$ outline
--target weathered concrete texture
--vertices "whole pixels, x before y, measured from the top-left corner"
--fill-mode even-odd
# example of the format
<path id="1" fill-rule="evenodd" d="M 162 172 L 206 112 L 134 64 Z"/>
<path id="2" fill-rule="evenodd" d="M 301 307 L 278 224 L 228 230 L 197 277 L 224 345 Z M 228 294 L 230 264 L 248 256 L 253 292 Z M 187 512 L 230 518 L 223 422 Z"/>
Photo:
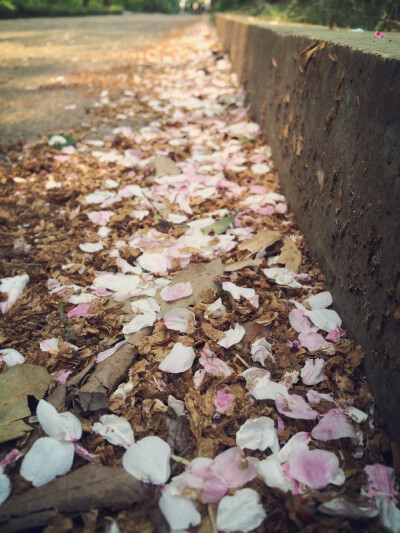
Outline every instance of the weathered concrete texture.
<path id="1" fill-rule="evenodd" d="M 229 51 L 234 67 L 246 89 L 256 120 L 261 123 L 281 177 L 282 188 L 301 228 L 307 236 L 309 248 L 321 264 L 334 296 L 334 304 L 351 336 L 362 345 L 366 353 L 365 370 L 380 411 L 386 421 L 389 433 L 400 442 L 400 360 L 399 355 L 400 321 L 400 243 L 399 238 L 400 206 L 400 34 L 390 34 L 390 39 L 376 40 L 371 32 L 358 33 L 297 26 L 279 26 L 242 17 L 217 16 L 217 28 L 225 50 Z"/>

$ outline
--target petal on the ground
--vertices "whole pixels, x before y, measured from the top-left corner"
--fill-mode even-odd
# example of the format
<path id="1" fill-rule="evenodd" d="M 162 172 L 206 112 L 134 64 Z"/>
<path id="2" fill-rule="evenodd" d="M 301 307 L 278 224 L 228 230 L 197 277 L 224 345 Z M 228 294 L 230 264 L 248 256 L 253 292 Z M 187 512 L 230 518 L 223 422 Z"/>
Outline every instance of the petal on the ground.
<path id="1" fill-rule="evenodd" d="M 270 417 L 262 416 L 256 419 L 249 419 L 242 425 L 236 435 L 236 444 L 242 449 L 260 450 L 263 451 L 270 447 L 273 453 L 277 453 L 280 448 L 274 422 Z"/>
<path id="2" fill-rule="evenodd" d="M 14 349 L 10 348 L 0 348 L 0 362 L 3 361 L 6 365 L 7 367 L 11 367 L 25 362 L 25 357 L 18 351 Z"/>
<path id="3" fill-rule="evenodd" d="M 100 421 L 93 424 L 92 429 L 94 432 L 99 434 L 111 444 L 121 446 L 127 448 L 134 443 L 134 432 L 129 422 L 121 416 L 113 414 L 108 415 L 103 415 L 100 419 Z"/>
<path id="4" fill-rule="evenodd" d="M 221 346 L 227 349 L 241 341 L 245 333 L 244 328 L 240 324 L 236 324 L 234 329 L 230 329 L 226 331 L 224 337 L 217 343 Z"/>
<path id="5" fill-rule="evenodd" d="M 245 532 L 251 531 L 260 525 L 268 515 L 260 503 L 260 498 L 258 493 L 252 489 L 246 488 L 237 491 L 233 496 L 225 496 L 220 502 L 218 506 L 217 517 L 216 522 L 218 530 L 226 533 L 238 531 Z"/>
<path id="6" fill-rule="evenodd" d="M 165 301 L 168 302 L 174 301 L 191 295 L 193 292 L 190 282 L 185 282 L 183 283 L 177 283 L 173 285 L 169 285 L 163 288 L 160 293 L 161 298 Z"/>
<path id="7" fill-rule="evenodd" d="M 75 441 L 80 439 L 82 435 L 82 426 L 80 420 L 70 412 L 58 413 L 52 404 L 44 400 L 40 400 L 37 407 L 37 417 L 44 431 L 52 438 L 61 441 Z"/>
<path id="8" fill-rule="evenodd" d="M 183 345 L 182 343 L 176 343 L 169 354 L 162 360 L 159 366 L 159 369 L 167 373 L 179 373 L 184 372 L 192 367 L 195 357 L 195 353 L 192 347 Z"/>
<path id="9" fill-rule="evenodd" d="M 0 301 L 0 310 L 4 315 L 9 311 L 16 301 L 17 299 L 21 297 L 22 293 L 26 286 L 29 280 L 28 274 L 23 274 L 16 276 L 12 277 L 8 277 L 0 279 L 0 293 L 3 293 L 7 295 L 5 300 Z"/>
<path id="10" fill-rule="evenodd" d="M 159 506 L 172 531 L 179 530 L 184 530 L 192 526 L 197 526 L 201 520 L 201 516 L 192 500 L 179 496 L 175 496 L 171 495 L 167 484 L 161 490 L 161 497 L 159 501 Z"/>
<path id="11" fill-rule="evenodd" d="M 161 485 L 165 483 L 170 476 L 170 463 L 171 447 L 163 440 L 156 436 L 148 436 L 133 444 L 126 451 L 122 459 L 122 464 L 126 471 L 137 479 L 146 483 L 151 483 L 157 485 Z"/>

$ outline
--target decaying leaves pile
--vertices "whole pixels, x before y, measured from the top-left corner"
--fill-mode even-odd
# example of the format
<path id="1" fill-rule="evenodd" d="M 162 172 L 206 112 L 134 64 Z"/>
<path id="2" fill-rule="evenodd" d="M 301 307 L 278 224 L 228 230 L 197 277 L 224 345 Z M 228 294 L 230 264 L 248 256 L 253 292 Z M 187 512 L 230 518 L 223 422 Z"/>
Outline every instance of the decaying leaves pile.
<path id="1" fill-rule="evenodd" d="M 208 28 L 199 25 L 174 36 L 157 48 L 138 54 L 136 62 L 93 86 L 100 98 L 82 129 L 9 152 L 1 185 L 0 229 L 1 233 L 0 292 L 1 325 L 0 426 L 1 451 L 0 496 L 0 524 L 4 532 L 46 526 L 46 531 L 201 531 L 384 531 L 400 531 L 400 515 L 389 439 L 383 434 L 361 366 L 363 352 L 347 337 L 319 269 L 310 262 L 306 245 L 279 189 L 278 176 L 257 124 L 253 123 L 228 61 L 218 49 Z"/>

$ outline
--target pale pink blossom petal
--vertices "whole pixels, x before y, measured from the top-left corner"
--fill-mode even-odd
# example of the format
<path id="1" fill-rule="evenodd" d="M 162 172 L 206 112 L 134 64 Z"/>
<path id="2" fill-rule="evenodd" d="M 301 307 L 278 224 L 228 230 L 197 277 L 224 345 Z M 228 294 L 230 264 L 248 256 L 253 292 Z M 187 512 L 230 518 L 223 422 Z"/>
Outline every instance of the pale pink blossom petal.
<path id="1" fill-rule="evenodd" d="M 247 532 L 251 531 L 261 525 L 267 514 L 260 502 L 259 494 L 254 489 L 246 488 L 237 491 L 233 496 L 225 496 L 220 502 L 218 506 L 216 524 L 219 531 L 226 533 L 237 532 L 235 531 Z"/>
<path id="2" fill-rule="evenodd" d="M 3 468 L 1 466 L 0 468 L 0 505 L 8 498 L 11 492 L 11 484 L 9 479 L 7 475 L 3 472 Z"/>
<path id="3" fill-rule="evenodd" d="M 188 331 L 189 320 L 192 316 L 194 325 L 196 323 L 195 314 L 191 311 L 185 308 L 174 308 L 166 313 L 163 320 L 168 329 L 169 329 L 183 333 L 187 333 Z"/>
<path id="4" fill-rule="evenodd" d="M 178 283 L 174 285 L 169 285 L 163 288 L 160 293 L 161 298 L 165 301 L 168 302 L 174 301 L 191 295 L 193 292 L 190 281 L 183 283 Z"/>
<path id="5" fill-rule="evenodd" d="M 308 333 L 312 331 L 316 331 L 316 328 L 312 328 L 311 324 L 305 315 L 303 310 L 299 309 L 293 309 L 289 314 L 289 321 L 292 328 L 298 333 Z"/>
<path id="6" fill-rule="evenodd" d="M 79 247 L 81 251 L 89 253 L 95 253 L 102 250 L 104 248 L 103 244 L 100 240 L 99 242 L 91 243 L 92 242 L 84 243 L 80 244 Z"/>
<path id="7" fill-rule="evenodd" d="M 160 509 L 167 521 L 172 531 L 178 531 L 185 530 L 191 526 L 197 526 L 201 521 L 201 515 L 197 510 L 193 501 L 184 497 L 171 495 L 169 488 L 169 485 L 162 487 L 159 503 Z"/>
<path id="8" fill-rule="evenodd" d="M 347 332 L 343 329 L 339 327 L 337 327 L 328 334 L 325 338 L 326 340 L 334 342 L 338 342 L 342 336 L 343 337 L 346 333 Z"/>
<path id="9" fill-rule="evenodd" d="M 18 450 L 17 449 L 13 449 L 6 455 L 2 461 L 0 461 L 0 468 L 3 468 L 10 464 L 14 463 L 17 459 L 23 456 L 23 454 Z"/>
<path id="10" fill-rule="evenodd" d="M 381 464 L 366 465 L 364 469 L 368 479 L 368 483 L 364 490 L 365 492 L 370 498 L 375 499 L 382 495 L 395 496 L 397 493 L 395 489 L 395 474 L 394 469 Z"/>
<path id="11" fill-rule="evenodd" d="M 277 453 L 280 448 L 274 422 L 270 417 L 262 416 L 256 419 L 248 419 L 240 428 L 236 435 L 236 444 L 242 449 L 260 450 L 263 451 L 270 447 L 273 453 Z"/>
<path id="12" fill-rule="evenodd" d="M 101 352 L 97 355 L 96 362 L 97 363 L 99 363 L 110 357 L 115 354 L 118 349 L 124 345 L 128 341 L 124 340 L 119 342 L 114 346 L 106 350 Z"/>
<path id="13" fill-rule="evenodd" d="M 293 487 L 290 481 L 286 476 L 282 467 L 281 463 L 277 457 L 273 454 L 258 463 L 257 467 L 258 469 L 258 474 L 262 476 L 267 486 L 273 488 L 278 488 L 285 492 L 291 491 Z"/>
<path id="14" fill-rule="evenodd" d="M 215 353 L 209 350 L 205 349 L 201 351 L 201 355 L 199 361 L 200 363 L 209 374 L 219 377 L 229 377 L 232 372 L 227 364 L 222 360 L 216 357 Z"/>
<path id="15" fill-rule="evenodd" d="M 313 489 L 320 490 L 324 488 L 329 484 L 342 485 L 346 479 L 343 471 L 339 466 L 339 461 L 336 455 L 332 452 L 321 450 L 308 450 L 307 444 L 299 444 L 291 453 L 288 462 L 290 476 L 299 482 Z"/>
<path id="16" fill-rule="evenodd" d="M 334 403 L 336 403 L 333 397 L 330 393 L 324 394 L 318 393 L 320 392 L 313 390 L 311 390 L 307 392 L 307 398 L 310 403 L 313 403 L 318 404 L 323 400 L 328 401 Z"/>
<path id="17" fill-rule="evenodd" d="M 324 338 L 319 333 L 311 332 L 305 333 L 300 333 L 298 337 L 302 347 L 304 347 L 311 353 L 320 352 L 325 353 L 329 355 L 334 355 L 335 351 L 335 347 L 332 343 L 326 342 Z"/>
<path id="18" fill-rule="evenodd" d="M 67 369 L 65 368 L 66 369 L 61 369 L 57 372 L 55 374 L 51 374 L 54 376 L 55 375 L 54 379 L 57 383 L 62 384 L 66 383 L 67 380 L 69 376 L 73 373 L 74 369 L 74 368 Z"/>
<path id="19" fill-rule="evenodd" d="M 287 286 L 293 288 L 302 288 L 302 285 L 296 281 L 294 277 L 286 268 L 272 267 L 262 270 L 266 277 L 275 281 L 279 285 Z"/>
<path id="20" fill-rule="evenodd" d="M 207 373 L 205 369 L 203 368 L 204 369 L 200 369 L 195 372 L 193 377 L 194 385 L 195 389 L 199 389 L 199 388 L 205 377 Z"/>
<path id="21" fill-rule="evenodd" d="M 113 414 L 108 415 L 103 415 L 100 419 L 100 421 L 93 424 L 92 429 L 94 432 L 99 434 L 109 442 L 114 445 L 121 446 L 127 448 L 134 443 L 134 433 L 130 424 L 125 418 Z"/>
<path id="22" fill-rule="evenodd" d="M 211 318 L 218 318 L 223 315 L 227 313 L 227 311 L 226 307 L 222 304 L 222 302 L 221 298 L 218 298 L 214 303 L 209 305 L 205 313 L 205 317 L 208 321 Z"/>
<path id="23" fill-rule="evenodd" d="M 74 452 L 78 455 L 84 459 L 89 462 L 93 461 L 95 458 L 95 456 L 96 455 L 92 454 L 77 442 L 73 442 L 74 448 Z"/>
<path id="24" fill-rule="evenodd" d="M 250 288 L 246 288 L 238 286 L 231 282 L 223 282 L 222 287 L 222 289 L 229 293 L 236 300 L 240 300 L 241 297 L 245 298 L 243 299 L 248 299 L 253 298 L 256 294 L 254 289 Z"/>
<path id="25" fill-rule="evenodd" d="M 218 392 L 214 400 L 214 405 L 216 409 L 217 412 L 221 414 L 225 413 L 231 406 L 233 403 L 234 399 L 234 395 L 228 392 L 226 391 L 228 391 L 227 387 L 222 387 Z"/>
<path id="26" fill-rule="evenodd" d="M 306 432 L 298 432 L 289 439 L 288 441 L 281 449 L 278 453 L 277 456 L 280 462 L 283 463 L 287 462 L 290 456 L 294 449 L 295 449 L 300 445 L 309 443 L 311 439 L 311 434 Z"/>
<path id="27" fill-rule="evenodd" d="M 275 382 L 271 380 L 271 376 L 269 371 L 263 369 L 252 367 L 244 371 L 242 375 L 246 380 L 246 386 L 252 397 L 258 400 L 268 399 L 275 400 L 277 394 L 283 395 L 288 397 L 288 390 L 284 385 Z"/>
<path id="28" fill-rule="evenodd" d="M 163 253 L 159 253 L 149 252 L 145 252 L 137 259 L 137 263 L 141 266 L 140 267 L 149 272 L 154 273 L 164 273 L 168 271 L 167 261 Z"/>
<path id="29" fill-rule="evenodd" d="M 240 487 L 253 479 L 257 476 L 257 461 L 252 458 L 246 458 L 245 456 L 239 447 L 232 447 L 215 457 L 214 462 L 213 471 L 218 477 L 224 481 L 229 488 L 235 488 Z"/>
<path id="30" fill-rule="evenodd" d="M 58 476 L 66 474 L 72 467 L 74 455 L 74 446 L 72 442 L 59 441 L 49 437 L 43 437 L 35 441 L 31 448 L 25 456 L 22 463 L 20 471 L 21 476 L 32 482 L 33 486 L 38 487 L 50 482 Z"/>
<path id="31" fill-rule="evenodd" d="M 172 409 L 178 417 L 183 415 L 184 413 L 185 405 L 184 401 L 179 400 L 170 394 L 168 397 L 168 407 Z"/>
<path id="32" fill-rule="evenodd" d="M 82 317 L 86 316 L 90 308 L 91 304 L 91 302 L 85 302 L 87 303 L 82 303 L 68 312 L 67 314 L 67 318 L 78 317 Z"/>
<path id="33" fill-rule="evenodd" d="M 51 437 L 59 441 L 76 441 L 80 439 L 82 435 L 82 426 L 80 420 L 70 412 L 58 413 L 54 406 L 45 400 L 40 400 L 37 407 L 37 414 L 38 420 L 45 432 Z"/>
<path id="34" fill-rule="evenodd" d="M 106 226 L 108 223 L 111 217 L 115 215 L 115 213 L 111 211 L 101 211 L 97 212 L 92 212 L 88 213 L 88 217 L 92 222 L 101 226 Z"/>
<path id="35" fill-rule="evenodd" d="M 330 292 L 326 291 L 325 291 L 312 296 L 303 301 L 303 305 L 306 302 L 312 310 L 319 309 L 325 309 L 329 307 L 332 303 L 332 296 Z"/>
<path id="36" fill-rule="evenodd" d="M 51 339 L 46 339 L 42 341 L 41 341 L 39 345 L 41 350 L 45 352 L 50 351 L 54 351 L 58 350 L 58 338 L 53 338 Z"/>
<path id="37" fill-rule="evenodd" d="M 159 366 L 159 369 L 167 373 L 179 373 L 184 372 L 192 367 L 195 357 L 195 353 L 192 347 L 186 346 L 181 343 L 176 343 L 169 354 L 163 359 Z"/>
<path id="38" fill-rule="evenodd" d="M 18 351 L 14 349 L 10 348 L 0 348 L 0 362 L 3 361 L 6 365 L 7 367 L 11 367 L 20 364 L 24 364 L 25 360 L 24 356 Z"/>
<path id="39" fill-rule="evenodd" d="M 386 39 L 387 37 L 383 32 L 377 31 L 375 32 L 373 37 L 376 38 Z"/>
<path id="40" fill-rule="evenodd" d="M 163 440 L 156 436 L 148 436 L 130 446 L 125 453 L 122 459 L 122 465 L 126 471 L 140 481 L 157 485 L 161 485 L 165 483 L 170 476 L 170 464 L 169 464 L 171 452 L 170 446 Z"/>
<path id="41" fill-rule="evenodd" d="M 147 312 L 149 313 L 140 314 L 136 316 L 128 323 L 123 326 L 122 333 L 126 335 L 135 333 L 146 327 L 150 327 L 154 325 L 157 317 L 155 313 L 151 312 Z"/>
<path id="42" fill-rule="evenodd" d="M 378 497 L 376 501 L 379 512 L 380 518 L 383 525 L 390 531 L 394 533 L 400 533 L 400 510 L 396 506 L 396 502 L 391 497 L 383 495 Z"/>
<path id="43" fill-rule="evenodd" d="M 14 304 L 16 300 L 20 298 L 29 280 L 28 274 L 23 274 L 16 276 L 12 277 L 8 277 L 0 279 L 0 293 L 5 293 L 7 296 L 6 300 L 0 302 L 0 309 L 4 315 L 9 311 Z"/>
<path id="44" fill-rule="evenodd" d="M 300 373 L 302 380 L 305 385 L 313 385 L 324 381 L 324 367 L 325 361 L 321 358 L 314 359 L 316 360 L 311 359 L 307 359 L 305 364 L 303 368 L 301 369 Z"/>
<path id="45" fill-rule="evenodd" d="M 298 419 L 304 419 L 309 420 L 317 418 L 318 412 L 313 410 L 309 406 L 301 396 L 293 394 L 286 397 L 278 393 L 275 397 L 276 406 L 278 411 L 288 417 Z"/>
<path id="46" fill-rule="evenodd" d="M 264 338 L 261 338 L 253 343 L 251 346 L 251 358 L 254 362 L 258 362 L 263 366 L 265 366 L 265 361 L 268 359 L 275 363 L 275 360 L 271 352 L 272 345 Z"/>
<path id="47" fill-rule="evenodd" d="M 313 429 L 311 433 L 312 437 L 317 440 L 326 441 L 343 438 L 351 438 L 357 442 L 358 438 L 355 430 L 348 420 L 346 416 L 338 412 L 333 411 L 326 414 Z"/>
<path id="48" fill-rule="evenodd" d="M 242 339 L 245 333 L 245 329 L 239 324 L 236 324 L 234 329 L 230 329 L 226 331 L 224 337 L 217 343 L 221 346 L 228 349 L 235 344 L 239 343 Z"/>
<path id="49" fill-rule="evenodd" d="M 308 310 L 304 311 L 305 315 L 311 320 L 316 327 L 329 333 L 330 332 L 338 327 L 341 327 L 342 321 L 337 313 L 333 310 L 316 308 L 309 311 Z"/>

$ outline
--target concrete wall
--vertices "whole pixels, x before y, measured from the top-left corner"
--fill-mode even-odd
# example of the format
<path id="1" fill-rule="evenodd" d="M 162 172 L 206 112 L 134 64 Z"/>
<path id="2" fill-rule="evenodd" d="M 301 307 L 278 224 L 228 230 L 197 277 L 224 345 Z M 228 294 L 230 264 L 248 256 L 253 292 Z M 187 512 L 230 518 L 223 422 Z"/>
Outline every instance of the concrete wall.
<path id="1" fill-rule="evenodd" d="M 364 367 L 381 414 L 386 421 L 388 431 L 396 441 L 400 441 L 400 264 L 400 35 L 391 33 L 389 39 L 375 40 L 371 32 L 330 31 L 326 29 L 291 25 L 279 26 L 246 17 L 218 15 L 216 19 L 218 34 L 246 91 L 256 119 L 262 126 L 280 174 L 282 188 L 302 230 L 306 235 L 309 248 L 322 267 L 334 297 L 334 305 L 351 337 L 361 344 L 366 354 Z"/>

